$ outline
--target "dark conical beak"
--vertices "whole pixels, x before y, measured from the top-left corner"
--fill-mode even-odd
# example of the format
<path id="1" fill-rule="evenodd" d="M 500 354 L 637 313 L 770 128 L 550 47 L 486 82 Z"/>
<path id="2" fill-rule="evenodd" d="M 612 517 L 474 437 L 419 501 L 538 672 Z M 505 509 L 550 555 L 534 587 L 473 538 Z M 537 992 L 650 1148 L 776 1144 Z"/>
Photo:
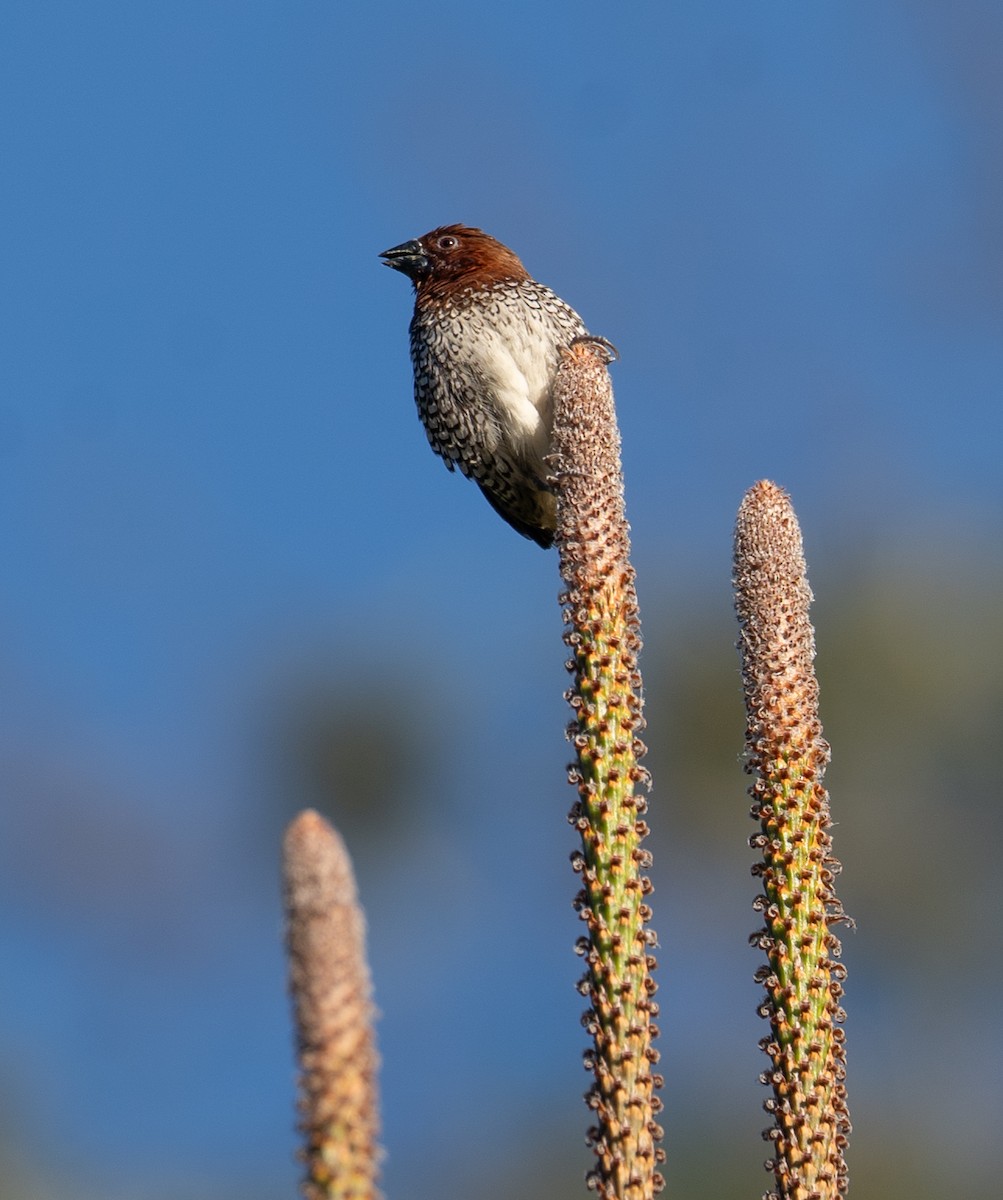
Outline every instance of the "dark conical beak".
<path id="1" fill-rule="evenodd" d="M 429 265 L 427 257 L 420 243 L 416 240 L 411 240 L 381 252 L 380 257 L 384 260 L 384 264 L 403 273 L 413 280 L 415 280 L 426 273 Z"/>

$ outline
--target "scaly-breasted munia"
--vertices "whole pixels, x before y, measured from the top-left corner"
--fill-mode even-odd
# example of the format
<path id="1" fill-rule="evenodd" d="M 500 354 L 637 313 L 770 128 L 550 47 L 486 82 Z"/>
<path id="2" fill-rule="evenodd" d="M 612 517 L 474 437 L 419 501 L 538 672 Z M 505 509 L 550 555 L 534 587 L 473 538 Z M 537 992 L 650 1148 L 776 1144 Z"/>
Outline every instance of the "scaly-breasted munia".
<path id="1" fill-rule="evenodd" d="M 518 532 L 545 548 L 553 545 L 557 501 L 547 481 L 552 422 L 552 390 L 561 350 L 587 331 L 579 315 L 549 289 L 533 280 L 513 251 L 479 229 L 457 224 L 442 227 L 381 253 L 386 264 L 410 277 L 415 289 L 415 307 L 410 326 L 410 344 L 417 408 L 432 448 L 450 467 L 475 480 L 492 507 Z"/>

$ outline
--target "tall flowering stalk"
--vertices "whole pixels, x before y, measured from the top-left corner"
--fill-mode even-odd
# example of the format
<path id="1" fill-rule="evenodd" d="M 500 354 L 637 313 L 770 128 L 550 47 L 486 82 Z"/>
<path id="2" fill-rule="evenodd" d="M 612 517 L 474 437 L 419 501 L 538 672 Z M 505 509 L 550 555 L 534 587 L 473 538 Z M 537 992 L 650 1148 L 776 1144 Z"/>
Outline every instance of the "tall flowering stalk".
<path id="1" fill-rule="evenodd" d="M 773 1064 L 761 1078 L 774 1092 L 764 1105 L 775 1121 L 763 1136 L 773 1142 L 773 1156 L 765 1166 L 774 1173 L 775 1187 L 766 1200 L 836 1200 L 845 1196 L 848 1180 L 844 1156 L 850 1125 L 846 1103 L 842 992 L 843 969 L 839 963 L 840 945 L 830 926 L 847 919 L 833 889 L 840 866 L 831 853 L 829 798 L 822 781 L 830 753 L 819 721 L 814 635 L 809 619 L 810 592 L 798 523 L 787 493 L 765 480 L 748 490 L 739 510 L 735 540 L 735 589 L 747 719 L 746 768 L 754 777 L 751 814 L 762 830 L 749 841 L 763 856 L 753 869 L 765 889 L 755 906 L 764 916 L 764 927 L 752 937 L 769 961 L 755 976 L 767 991 L 760 1013 L 770 1021 L 771 1033 L 759 1043 Z"/>
<path id="2" fill-rule="evenodd" d="M 655 1093 L 663 1081 L 651 1068 L 657 1061 L 653 967 L 654 932 L 647 927 L 650 853 L 640 848 L 648 829 L 642 817 L 647 803 L 638 786 L 648 784 L 648 774 L 638 763 L 646 748 L 637 736 L 643 725 L 639 667 L 640 627 L 624 506 L 619 437 L 608 370 L 612 348 L 600 339 L 581 339 L 563 354 L 555 385 L 553 456 L 558 498 L 557 542 L 565 591 L 562 597 L 574 684 L 566 695 L 575 715 L 568 732 L 578 754 L 568 773 L 579 794 L 570 816 L 583 841 L 572 862 L 583 883 L 575 904 L 589 931 L 578 943 L 587 967 L 579 988 L 591 1002 L 583 1021 L 595 1044 L 585 1057 L 595 1079 L 586 1099 L 597 1120 L 588 1137 L 598 1160 L 587 1181 L 603 1200 L 648 1200 L 664 1186 L 657 1165 L 664 1160 L 656 1117 L 662 1105 Z"/>
<path id="3" fill-rule="evenodd" d="M 300 1074 L 300 1127 L 305 1139 L 303 1195 L 308 1200 L 378 1200 L 378 1120 L 376 1082 L 378 1060 L 374 1037 L 370 979 L 365 954 L 365 924 L 347 851 L 338 833 L 317 813 L 307 809 L 290 824 L 284 841 L 284 872 L 290 988 L 294 1006 Z"/>

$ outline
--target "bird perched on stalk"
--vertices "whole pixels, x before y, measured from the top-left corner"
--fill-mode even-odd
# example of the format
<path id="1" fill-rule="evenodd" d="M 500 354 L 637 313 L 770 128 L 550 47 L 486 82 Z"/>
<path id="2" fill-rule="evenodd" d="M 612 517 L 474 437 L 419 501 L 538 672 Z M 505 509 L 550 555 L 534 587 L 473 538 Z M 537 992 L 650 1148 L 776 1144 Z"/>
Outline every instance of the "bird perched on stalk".
<path id="1" fill-rule="evenodd" d="M 409 330 L 416 402 L 430 445 L 452 471 L 455 467 L 476 482 L 492 507 L 517 531 L 546 549 L 553 543 L 556 520 L 556 498 L 549 484 L 545 458 L 551 448 L 552 390 L 562 348 L 588 333 L 579 315 L 547 287 L 534 281 L 513 251 L 479 229 L 457 224 L 444 226 L 381 253 L 384 263 L 409 277 L 415 288 L 415 307 Z"/>

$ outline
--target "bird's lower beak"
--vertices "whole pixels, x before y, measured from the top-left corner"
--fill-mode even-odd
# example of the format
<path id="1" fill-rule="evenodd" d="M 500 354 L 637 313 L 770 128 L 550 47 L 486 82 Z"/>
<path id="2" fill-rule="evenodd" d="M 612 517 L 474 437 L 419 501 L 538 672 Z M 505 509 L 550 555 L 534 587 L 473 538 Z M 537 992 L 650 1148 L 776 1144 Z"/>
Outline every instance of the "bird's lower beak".
<path id="1" fill-rule="evenodd" d="M 403 273 L 413 280 L 425 274 L 428 269 L 428 259 L 420 243 L 416 240 L 411 240 L 381 252 L 380 257 L 384 260 L 384 264 Z"/>

